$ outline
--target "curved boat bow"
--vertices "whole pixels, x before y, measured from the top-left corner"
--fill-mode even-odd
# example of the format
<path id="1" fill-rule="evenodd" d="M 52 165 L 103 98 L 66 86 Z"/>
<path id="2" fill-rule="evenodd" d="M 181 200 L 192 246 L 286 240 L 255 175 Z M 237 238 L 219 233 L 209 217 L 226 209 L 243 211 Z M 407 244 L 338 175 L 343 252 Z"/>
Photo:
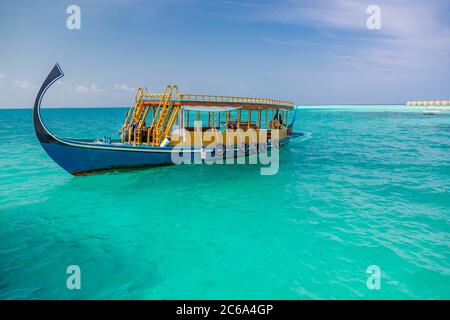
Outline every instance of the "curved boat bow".
<path id="1" fill-rule="evenodd" d="M 53 160 L 65 170 L 74 175 L 81 175 L 89 173 L 106 171 L 111 169 L 136 167 L 157 166 L 172 164 L 170 154 L 172 148 L 142 147 L 137 147 L 121 144 L 102 143 L 97 141 L 87 140 L 83 140 L 65 139 L 58 137 L 50 132 L 43 123 L 40 112 L 41 104 L 44 95 L 51 85 L 64 76 L 59 64 L 56 64 L 51 71 L 43 83 L 37 95 L 34 106 L 33 113 L 33 122 L 36 135 L 42 147 Z"/>
<path id="2" fill-rule="evenodd" d="M 64 76 L 59 64 L 56 64 L 51 71 L 41 86 L 36 98 L 33 111 L 33 122 L 36 135 L 41 143 L 56 143 L 57 139 L 48 131 L 42 121 L 40 113 L 40 108 L 42 99 L 45 93 L 51 85 Z"/>

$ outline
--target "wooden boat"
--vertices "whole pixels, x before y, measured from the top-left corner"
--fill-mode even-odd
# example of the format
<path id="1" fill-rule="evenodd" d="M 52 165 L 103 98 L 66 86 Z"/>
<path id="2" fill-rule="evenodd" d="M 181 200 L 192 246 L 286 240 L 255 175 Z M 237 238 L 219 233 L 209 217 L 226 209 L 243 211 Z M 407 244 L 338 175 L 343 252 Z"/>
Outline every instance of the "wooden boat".
<path id="1" fill-rule="evenodd" d="M 295 112 L 293 103 L 270 99 L 178 94 L 177 86 L 167 86 L 163 94 L 148 94 L 146 88 L 139 88 L 124 122 L 121 133 L 121 139 L 85 140 L 60 138 L 49 131 L 43 123 L 40 112 L 41 103 L 44 95 L 50 86 L 64 76 L 60 66 L 56 64 L 43 83 L 36 97 L 33 113 L 33 121 L 36 135 L 43 148 L 54 161 L 71 174 L 80 175 L 114 169 L 158 166 L 174 164 L 173 153 L 182 153 L 194 161 L 204 161 L 219 151 L 216 144 L 211 148 L 212 137 L 221 137 L 225 139 L 235 128 L 245 133 L 251 129 L 259 134 L 266 133 L 263 141 L 258 134 L 254 141 L 254 136 L 248 136 L 243 144 L 222 145 L 225 151 L 222 153 L 229 159 L 249 155 L 252 145 L 256 145 L 257 153 L 281 145 L 301 135 L 292 131 L 295 118 Z M 193 114 L 197 116 L 197 121 L 208 115 L 208 124 L 206 128 L 192 126 Z M 192 143 L 196 134 L 200 134 L 201 142 Z M 294 111 L 294 115 L 288 125 L 289 111 Z M 264 125 L 262 120 L 263 113 L 266 119 Z M 280 136 L 276 141 L 274 136 Z M 243 117 L 246 112 L 247 118 Z"/>

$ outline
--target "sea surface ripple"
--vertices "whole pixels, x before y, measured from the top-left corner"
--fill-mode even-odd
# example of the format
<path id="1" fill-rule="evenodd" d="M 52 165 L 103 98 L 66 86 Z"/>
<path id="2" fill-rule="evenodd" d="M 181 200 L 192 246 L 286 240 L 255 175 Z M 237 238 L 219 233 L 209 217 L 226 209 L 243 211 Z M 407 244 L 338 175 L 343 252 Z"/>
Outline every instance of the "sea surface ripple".
<path id="1" fill-rule="evenodd" d="M 74 177 L 66 173 L 47 156 L 34 135 L 30 110 L 0 110 L 0 299 L 342 299 L 450 299 L 450 114 L 427 116 L 395 106 L 347 108 L 307 108 L 298 110 L 296 129 L 305 133 L 304 138 L 293 141 L 280 150 L 280 170 L 275 176 L 262 176 L 257 166 L 187 165 Z M 60 109 L 44 110 L 44 120 L 51 130 L 64 137 L 101 138 L 105 135 L 116 137 L 126 110 L 125 109 Z M 82 290 L 68 290 L 66 268 L 70 265 L 80 265 Z M 381 289 L 368 290 L 366 268 L 376 264 L 381 270 Z"/>

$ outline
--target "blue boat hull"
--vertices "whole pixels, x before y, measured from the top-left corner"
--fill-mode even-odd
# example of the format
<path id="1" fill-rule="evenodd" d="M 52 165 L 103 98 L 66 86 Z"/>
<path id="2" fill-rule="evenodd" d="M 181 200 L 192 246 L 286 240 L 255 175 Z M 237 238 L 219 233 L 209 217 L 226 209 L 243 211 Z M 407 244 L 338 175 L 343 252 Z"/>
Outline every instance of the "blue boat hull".
<path id="1" fill-rule="evenodd" d="M 63 168 L 70 173 L 75 175 L 79 175 L 101 171 L 122 168 L 132 168 L 156 166 L 169 165 L 173 164 L 170 152 L 137 152 L 99 149 L 93 148 L 87 148 L 70 146 L 62 144 L 46 143 L 42 143 L 41 145 L 51 158 Z"/>

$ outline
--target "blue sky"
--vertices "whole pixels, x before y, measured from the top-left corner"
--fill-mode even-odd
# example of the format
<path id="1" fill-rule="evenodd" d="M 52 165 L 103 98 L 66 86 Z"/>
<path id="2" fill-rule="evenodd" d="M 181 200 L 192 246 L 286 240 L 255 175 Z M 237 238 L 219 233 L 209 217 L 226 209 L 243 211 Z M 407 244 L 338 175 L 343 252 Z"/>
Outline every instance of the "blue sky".
<path id="1" fill-rule="evenodd" d="M 298 104 L 315 104 L 402 103 L 410 99 L 450 99 L 450 3 L 445 0 L 390 0 L 257 1 L 169 0 L 141 1 L 137 0 L 83 1 L 0 1 L 0 107 L 31 107 L 39 86 L 55 62 L 59 62 L 66 76 L 47 94 L 44 104 L 48 107 L 79 107 L 128 106 L 134 94 L 134 88 L 145 85 L 152 91 L 162 91 L 166 83 L 178 84 L 180 92 L 277 98 L 290 100 Z M 81 30 L 66 29 L 66 7 L 76 3 L 81 9 Z M 381 30 L 370 30 L 366 28 L 367 8 L 372 3 L 381 8 Z"/>

